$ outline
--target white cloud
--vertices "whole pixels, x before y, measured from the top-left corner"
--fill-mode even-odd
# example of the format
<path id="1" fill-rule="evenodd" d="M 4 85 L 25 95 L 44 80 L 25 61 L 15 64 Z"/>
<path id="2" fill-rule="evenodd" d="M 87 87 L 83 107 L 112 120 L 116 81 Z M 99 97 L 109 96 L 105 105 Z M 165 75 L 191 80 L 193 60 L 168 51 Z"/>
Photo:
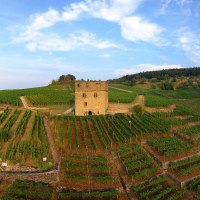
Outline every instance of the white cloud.
<path id="1" fill-rule="evenodd" d="M 158 36 L 162 31 L 162 30 L 158 25 L 154 24 L 142 19 L 139 17 L 126 17 L 120 21 L 121 29 L 123 37 L 131 41 L 141 41 L 150 42 L 154 42 L 154 43 L 159 41 Z"/>
<path id="2" fill-rule="evenodd" d="M 53 26 L 54 25 L 59 22 L 65 22 L 77 20 L 81 15 L 82 14 L 87 14 L 92 17 L 103 19 L 109 21 L 113 21 L 117 22 L 121 19 L 132 14 L 136 9 L 138 7 L 142 0 L 83 0 L 83 1 L 76 3 L 72 3 L 68 6 L 63 9 L 64 10 L 60 12 L 52 8 L 49 8 L 48 12 L 40 13 L 31 16 L 31 24 L 27 27 L 32 31 L 36 31 Z"/>
<path id="3" fill-rule="evenodd" d="M 96 34 L 85 31 L 81 31 L 75 34 L 71 34 L 64 38 L 61 37 L 57 34 L 44 34 L 40 32 L 35 32 L 33 35 L 31 32 L 27 31 L 28 32 L 24 32 L 21 36 L 14 40 L 14 42 L 19 43 L 24 43 L 26 44 L 26 48 L 31 51 L 38 51 L 36 50 L 43 51 L 47 51 L 51 52 L 56 51 L 69 51 L 77 48 L 83 46 L 88 46 L 100 49 L 113 48 L 117 48 L 118 46 L 119 45 L 115 44 L 110 41 L 106 40 L 102 40 L 96 39 Z"/>
<path id="4" fill-rule="evenodd" d="M 59 12 L 57 10 L 50 8 L 48 11 L 42 14 L 37 14 L 31 17 L 33 20 L 32 24 L 31 25 L 30 27 L 29 25 L 29 29 L 33 31 L 39 30 L 45 28 L 47 28 L 53 25 L 60 20 Z"/>
<path id="5" fill-rule="evenodd" d="M 99 49 L 112 48 L 116 48 L 119 46 L 107 40 L 98 40 L 96 39 L 96 35 L 94 33 L 90 33 L 86 31 L 82 31 L 78 33 L 80 34 L 79 35 L 73 34 L 71 34 L 70 40 L 71 38 L 73 42 L 74 41 L 77 45 L 83 46 L 81 45 L 87 45 L 98 48 Z"/>
<path id="6" fill-rule="evenodd" d="M 192 63 L 199 65 L 200 63 L 200 36 L 188 30 L 186 29 L 188 28 L 183 28 L 178 31 L 179 37 L 178 35 L 179 43 L 181 47 L 184 51 L 188 58 L 194 62 Z"/>
<path id="7" fill-rule="evenodd" d="M 117 22 L 124 18 L 125 17 L 130 15 L 135 11 L 142 1 L 143 0 L 106 0 L 108 1 L 101 0 L 98 0 L 94 1 L 88 1 L 86 2 L 90 2 L 89 7 L 89 14 L 94 17 L 100 18 L 109 21 L 113 21 Z"/>
<path id="8" fill-rule="evenodd" d="M 100 49 L 117 47 L 117 45 L 107 40 L 97 40 L 94 34 L 88 33 L 84 33 L 79 36 L 71 34 L 69 39 L 61 37 L 58 33 L 47 34 L 44 30 L 52 28 L 56 24 L 60 22 L 67 22 L 77 20 L 84 14 L 89 17 L 98 18 L 108 21 L 116 23 L 121 27 L 122 36 L 127 40 L 134 41 L 143 41 L 147 42 L 158 43 L 159 41 L 158 35 L 160 34 L 162 30 L 159 26 L 141 18 L 137 17 L 131 16 L 135 11 L 143 0 L 84 0 L 77 3 L 72 3 L 66 7 L 60 12 L 55 9 L 51 8 L 46 12 L 36 14 L 31 16 L 31 23 L 25 27 L 21 34 L 14 41 L 18 43 L 24 43 L 29 50 L 34 51 L 38 50 L 43 51 L 68 51 L 73 49 L 79 46 L 88 45 Z"/>
<path id="9" fill-rule="evenodd" d="M 167 69 L 184 68 L 180 65 L 160 65 L 144 64 L 139 64 L 141 65 L 136 65 L 135 67 L 124 69 L 118 69 L 114 71 L 114 74 L 118 76 L 122 76 L 132 74 L 141 73 L 139 72 L 153 71 Z"/>

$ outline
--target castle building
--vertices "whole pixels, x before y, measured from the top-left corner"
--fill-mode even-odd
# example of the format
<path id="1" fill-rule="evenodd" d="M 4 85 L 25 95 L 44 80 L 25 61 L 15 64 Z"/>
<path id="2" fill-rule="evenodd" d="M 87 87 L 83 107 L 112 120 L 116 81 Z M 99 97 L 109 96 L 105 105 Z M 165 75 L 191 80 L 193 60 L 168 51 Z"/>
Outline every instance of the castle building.
<path id="1" fill-rule="evenodd" d="M 90 115 L 105 115 L 106 111 L 108 107 L 108 86 L 107 82 L 103 81 L 76 81 L 75 84 L 75 115 L 79 116 Z"/>

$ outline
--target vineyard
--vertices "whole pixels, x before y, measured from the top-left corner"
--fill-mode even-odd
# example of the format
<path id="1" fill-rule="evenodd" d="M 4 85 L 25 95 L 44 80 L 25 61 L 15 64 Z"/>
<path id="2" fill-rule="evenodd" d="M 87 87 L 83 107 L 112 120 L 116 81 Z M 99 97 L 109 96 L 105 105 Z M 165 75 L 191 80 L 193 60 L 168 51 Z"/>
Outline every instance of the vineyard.
<path id="1" fill-rule="evenodd" d="M 23 109 L 19 97 L 26 96 L 30 105 L 46 107 L 60 105 L 70 105 L 74 97 L 74 86 L 68 84 L 21 90 L 0 91 L 0 130 L 0 199 L 5 200 L 15 199 L 73 200 L 127 200 L 131 199 L 142 200 L 158 199 L 163 200 L 190 200 L 199 198 L 200 176 L 200 147 L 200 118 L 198 105 L 194 106 L 191 102 L 197 102 L 200 98 L 198 91 L 191 89 L 191 95 L 193 99 L 189 101 L 188 91 L 160 91 L 141 87 L 116 84 L 110 85 L 127 91 L 122 91 L 109 87 L 109 102 L 125 103 L 131 104 L 139 93 L 145 96 L 145 105 L 151 107 L 166 107 L 176 103 L 175 112 L 161 113 L 149 113 L 144 111 L 125 114 L 90 116 L 54 115 L 46 111 L 42 112 L 34 110 Z"/>
<path id="2" fill-rule="evenodd" d="M 89 149 L 97 150 L 105 149 L 103 150 L 111 149 L 126 142 L 126 143 L 130 143 L 138 138 L 150 133 L 164 133 L 168 131 L 169 127 L 165 120 L 157 117 L 150 114 L 145 113 L 137 116 L 134 114 L 130 116 L 128 115 L 119 114 L 112 116 L 113 115 L 99 116 L 93 116 L 92 118 L 84 117 L 70 117 L 72 116 L 65 117 L 57 116 L 53 117 L 52 122 L 56 136 L 56 141 L 58 146 L 63 146 L 66 148 L 76 150 L 81 149 L 86 151 Z"/>
<path id="3" fill-rule="evenodd" d="M 187 186 L 189 190 L 190 189 L 193 190 L 197 192 L 197 196 L 198 195 L 200 194 L 200 178 L 196 178 L 198 179 L 194 179 L 190 182 L 189 182 Z"/>
<path id="4" fill-rule="evenodd" d="M 108 99 L 109 97 L 109 102 L 127 103 L 129 103 L 133 102 L 137 95 L 137 93 L 129 93 L 122 91 L 117 90 L 112 88 L 109 88 L 109 94 Z"/>
<path id="5" fill-rule="evenodd" d="M 160 138 L 155 138 L 148 141 L 149 145 L 153 147 L 158 153 L 164 156 L 172 156 L 178 154 L 182 154 L 180 153 L 186 152 L 192 149 L 192 146 L 188 144 L 187 143 L 182 141 L 176 137 L 158 137 Z"/>
<path id="6" fill-rule="evenodd" d="M 200 169 L 200 156 L 193 156 L 193 157 L 186 159 L 175 162 L 173 162 L 170 164 L 170 168 L 175 175 L 181 179 L 182 178 L 190 176 L 190 177 L 192 176 L 196 177 L 195 176 L 199 175 Z"/>
<path id="7" fill-rule="evenodd" d="M 153 159 L 147 155 L 147 154 L 144 150 L 140 145 L 134 145 L 132 148 L 128 149 L 124 149 L 119 151 L 118 154 L 120 159 L 122 163 L 124 168 L 128 174 L 128 175 L 134 179 L 144 180 L 149 178 L 155 176 L 158 171 L 158 165 L 154 163 Z"/>
<path id="8" fill-rule="evenodd" d="M 30 103 L 35 106 L 54 105 L 71 104 L 73 100 L 74 90 L 73 86 L 69 85 L 64 86 L 60 85 L 56 86 L 51 86 L 36 88 L 25 89 L 17 90 L 1 90 L 0 93 L 0 104 L 7 104 L 17 106 L 22 106 L 22 103 L 20 99 L 20 96 L 26 96 Z"/>
<path id="9" fill-rule="evenodd" d="M 200 143 L 200 125 L 195 125 L 197 126 L 187 127 L 177 129 L 178 134 L 179 134 L 187 139 L 192 142 L 196 143 Z"/>
<path id="10" fill-rule="evenodd" d="M 145 200 L 152 199 L 157 200 L 161 199 L 172 200 L 182 199 L 186 191 L 183 189 L 178 189 L 176 185 L 169 182 L 169 181 L 166 176 L 161 176 L 159 177 L 154 179 L 150 181 L 145 182 L 144 184 L 140 185 L 134 187 L 133 190 L 137 195 L 139 199 L 143 199 Z"/>
<path id="11" fill-rule="evenodd" d="M 5 194 L 1 197 L 1 200 L 24 200 L 28 199 L 35 200 L 33 199 L 42 200 L 50 200 L 52 196 L 53 188 L 48 184 L 42 183 L 42 182 L 24 181 L 17 180 L 6 190 Z"/>
<path id="12" fill-rule="evenodd" d="M 23 166 L 26 162 L 30 164 L 30 158 L 31 160 L 31 164 L 36 167 L 48 168 L 52 164 L 48 163 L 43 163 L 42 160 L 43 157 L 47 157 L 51 162 L 51 156 L 49 150 L 47 138 L 42 117 L 39 112 L 33 112 L 29 110 L 23 111 L 25 110 L 11 110 L 6 108 L 0 117 L 0 138 L 1 148 L 0 146 L 1 151 L 0 156 L 3 161 L 8 161 L 11 163 L 21 163 Z"/>
<path id="13" fill-rule="evenodd" d="M 83 156 L 76 154 L 74 155 L 70 155 L 64 158 L 66 158 L 66 159 L 62 161 L 61 171 L 61 175 L 60 175 L 62 180 L 61 182 L 68 187 L 71 186 L 78 189 L 79 187 L 87 189 L 92 188 L 92 189 L 96 189 L 95 187 L 100 185 L 102 189 L 106 189 L 114 187 L 117 185 L 115 178 L 112 174 L 113 170 L 105 156 L 96 155 L 94 156 L 89 156 L 87 155 Z"/>

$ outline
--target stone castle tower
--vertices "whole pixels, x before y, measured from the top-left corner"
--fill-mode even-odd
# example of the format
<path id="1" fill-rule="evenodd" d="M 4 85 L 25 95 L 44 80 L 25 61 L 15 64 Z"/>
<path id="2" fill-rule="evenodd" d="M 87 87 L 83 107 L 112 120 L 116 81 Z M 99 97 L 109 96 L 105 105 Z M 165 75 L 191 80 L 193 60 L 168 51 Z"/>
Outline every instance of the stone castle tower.
<path id="1" fill-rule="evenodd" d="M 76 81 L 75 84 L 75 115 L 79 116 L 90 115 L 98 115 L 103 114 L 104 116 L 108 107 L 108 86 L 107 82 L 103 81 Z"/>

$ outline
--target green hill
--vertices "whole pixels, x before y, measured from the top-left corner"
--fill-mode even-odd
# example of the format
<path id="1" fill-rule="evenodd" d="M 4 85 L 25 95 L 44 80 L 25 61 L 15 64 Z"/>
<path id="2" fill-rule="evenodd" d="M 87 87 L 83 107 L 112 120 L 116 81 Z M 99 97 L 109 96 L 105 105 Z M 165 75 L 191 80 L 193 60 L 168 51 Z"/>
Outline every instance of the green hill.
<path id="1" fill-rule="evenodd" d="M 136 81 L 144 79 L 142 81 L 149 80 L 155 79 L 152 81 L 158 81 L 165 80 L 171 78 L 191 77 L 200 77 L 200 67 L 195 67 L 193 68 L 188 68 L 174 69 L 170 69 L 155 71 L 151 71 L 143 72 L 135 74 L 129 75 L 124 76 L 117 79 L 109 80 L 110 83 L 130 83 L 134 80 Z"/>

